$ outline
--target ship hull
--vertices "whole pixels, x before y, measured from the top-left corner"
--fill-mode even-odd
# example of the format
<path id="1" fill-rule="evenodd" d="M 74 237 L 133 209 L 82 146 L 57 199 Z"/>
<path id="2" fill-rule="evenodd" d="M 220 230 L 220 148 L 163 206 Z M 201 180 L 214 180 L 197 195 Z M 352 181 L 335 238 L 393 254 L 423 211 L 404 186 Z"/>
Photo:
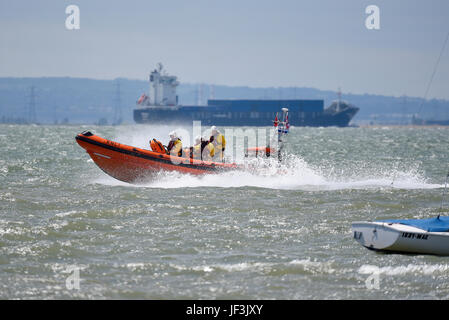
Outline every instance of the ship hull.
<path id="1" fill-rule="evenodd" d="M 139 108 L 134 110 L 134 119 L 136 123 L 143 124 L 155 124 L 164 123 L 168 124 L 181 123 L 192 123 L 192 121 L 201 121 L 202 125 L 231 126 L 272 126 L 276 112 L 269 112 L 259 113 L 257 118 L 249 112 L 222 112 L 212 107 L 210 111 L 206 106 L 203 111 L 199 113 L 181 109 L 175 110 L 169 110 L 154 108 Z M 319 112 L 312 112 L 308 113 L 300 112 L 296 112 L 290 109 L 289 114 L 289 120 L 292 126 L 305 127 L 347 127 L 358 109 L 354 108 L 341 111 L 337 113 Z M 260 114 L 264 115 L 261 118 Z"/>

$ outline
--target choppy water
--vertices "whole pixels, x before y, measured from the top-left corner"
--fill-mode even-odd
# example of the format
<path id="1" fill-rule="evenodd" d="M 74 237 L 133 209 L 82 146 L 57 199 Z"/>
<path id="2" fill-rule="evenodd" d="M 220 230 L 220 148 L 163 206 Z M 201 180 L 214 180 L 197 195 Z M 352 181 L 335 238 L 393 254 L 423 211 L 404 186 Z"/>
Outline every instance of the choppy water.
<path id="1" fill-rule="evenodd" d="M 285 174 L 244 172 L 199 177 L 177 174 L 161 174 L 157 180 L 137 186 L 119 182 L 105 175 L 75 142 L 74 136 L 87 128 L 100 136 L 143 147 L 151 135 L 164 140 L 171 128 L 139 126 L 101 127 L 0 125 L 0 299 L 117 299 L 442 299 L 449 299 L 449 257 L 415 255 L 381 254 L 366 250 L 352 239 L 351 222 L 389 218 L 423 218 L 439 214 L 448 215 L 449 197 L 440 211 L 445 175 L 449 169 L 448 128 L 292 128 L 288 141 L 289 157 L 284 160 Z M 365 281 L 373 271 L 379 272 L 379 289 L 367 289 Z M 79 288 L 67 289 L 67 279 L 76 275 L 71 267 L 77 268 L 80 280 Z"/>

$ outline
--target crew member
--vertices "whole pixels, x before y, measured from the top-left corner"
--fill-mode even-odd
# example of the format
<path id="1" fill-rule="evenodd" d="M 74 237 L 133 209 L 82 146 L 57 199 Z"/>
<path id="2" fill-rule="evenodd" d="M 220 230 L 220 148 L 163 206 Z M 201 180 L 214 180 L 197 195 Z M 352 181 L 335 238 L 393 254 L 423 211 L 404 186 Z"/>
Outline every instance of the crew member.
<path id="1" fill-rule="evenodd" d="M 201 153 L 202 149 L 201 146 L 202 138 L 201 136 L 197 136 L 195 139 L 195 143 L 192 148 L 191 153 L 191 157 L 193 157 L 195 159 L 201 159 Z"/>
<path id="2" fill-rule="evenodd" d="M 225 152 L 226 141 L 224 135 L 220 133 L 216 127 L 217 126 L 212 126 L 211 129 L 211 134 L 212 134 L 209 141 L 214 145 L 215 151 L 215 158 L 219 161 L 224 162 L 224 150 Z"/>
<path id="3" fill-rule="evenodd" d="M 195 140 L 195 145 L 192 147 L 192 151 L 194 159 L 199 159 L 207 161 L 211 161 L 213 158 L 215 154 L 215 149 L 212 143 L 210 143 L 207 139 L 200 137 L 202 136 L 197 136 Z"/>
<path id="4" fill-rule="evenodd" d="M 202 160 L 208 161 L 212 161 L 214 157 L 215 153 L 215 148 L 213 144 L 208 140 L 206 138 L 202 138 L 201 145 L 201 152 Z"/>
<path id="5" fill-rule="evenodd" d="M 170 139 L 168 146 L 167 147 L 167 153 L 173 155 L 175 155 L 181 157 L 182 155 L 182 144 L 181 140 L 177 135 L 175 131 L 173 131 L 169 133 Z"/>

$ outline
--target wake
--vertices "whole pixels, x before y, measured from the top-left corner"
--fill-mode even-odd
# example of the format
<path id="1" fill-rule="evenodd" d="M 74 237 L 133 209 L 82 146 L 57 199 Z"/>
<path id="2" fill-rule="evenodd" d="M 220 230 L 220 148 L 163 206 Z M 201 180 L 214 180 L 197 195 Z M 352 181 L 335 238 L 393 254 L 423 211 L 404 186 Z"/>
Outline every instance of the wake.
<path id="1" fill-rule="evenodd" d="M 243 161 L 244 170 L 239 170 L 198 176 L 176 172 L 160 171 L 153 180 L 139 184 L 133 185 L 116 180 L 103 173 L 92 182 L 96 183 L 114 186 L 123 186 L 170 189 L 189 188 L 202 188 L 206 187 L 217 188 L 235 188 L 250 187 L 283 190 L 324 191 L 329 190 L 362 189 L 383 189 L 387 188 L 398 189 L 430 189 L 441 188 L 445 185 L 429 183 L 417 170 L 402 171 L 397 169 L 379 170 L 370 170 L 364 169 L 356 170 L 346 169 L 336 174 L 331 170 L 310 167 L 304 160 L 295 155 L 289 155 L 279 164 L 276 159 L 259 158 Z"/>
<path id="2" fill-rule="evenodd" d="M 220 173 L 198 176 L 176 172 L 159 172 L 153 180 L 139 184 L 130 184 L 119 181 L 101 172 L 98 177 L 94 179 L 93 183 L 115 186 L 172 189 L 209 187 L 214 188 L 236 188 L 249 187 L 284 190 L 324 191 L 329 190 L 362 189 L 433 189 L 445 187 L 444 185 L 431 183 L 417 168 L 398 168 L 398 166 L 381 164 L 382 167 L 370 167 L 369 162 L 361 164 L 354 163 L 334 164 L 326 167 L 312 166 L 294 153 L 283 157 L 281 164 L 275 158 L 246 158 L 238 161 L 245 169 Z M 163 141 L 167 140 L 168 132 L 173 128 L 153 125 L 151 126 L 127 127 L 118 127 L 114 140 L 126 144 L 143 148 L 148 148 L 149 137 Z M 188 145 L 189 140 L 187 135 L 181 139 Z M 185 126 L 185 133 L 191 129 Z"/>

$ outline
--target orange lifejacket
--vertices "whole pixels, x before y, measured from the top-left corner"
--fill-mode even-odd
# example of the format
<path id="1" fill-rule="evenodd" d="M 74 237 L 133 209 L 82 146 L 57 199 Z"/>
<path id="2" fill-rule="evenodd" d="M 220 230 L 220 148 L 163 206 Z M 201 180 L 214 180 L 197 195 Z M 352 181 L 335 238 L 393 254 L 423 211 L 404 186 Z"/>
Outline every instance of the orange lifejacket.
<path id="1" fill-rule="evenodd" d="M 152 151 L 159 153 L 166 153 L 166 151 L 164 147 L 161 142 L 155 139 L 154 139 L 150 141 L 150 144 Z"/>

